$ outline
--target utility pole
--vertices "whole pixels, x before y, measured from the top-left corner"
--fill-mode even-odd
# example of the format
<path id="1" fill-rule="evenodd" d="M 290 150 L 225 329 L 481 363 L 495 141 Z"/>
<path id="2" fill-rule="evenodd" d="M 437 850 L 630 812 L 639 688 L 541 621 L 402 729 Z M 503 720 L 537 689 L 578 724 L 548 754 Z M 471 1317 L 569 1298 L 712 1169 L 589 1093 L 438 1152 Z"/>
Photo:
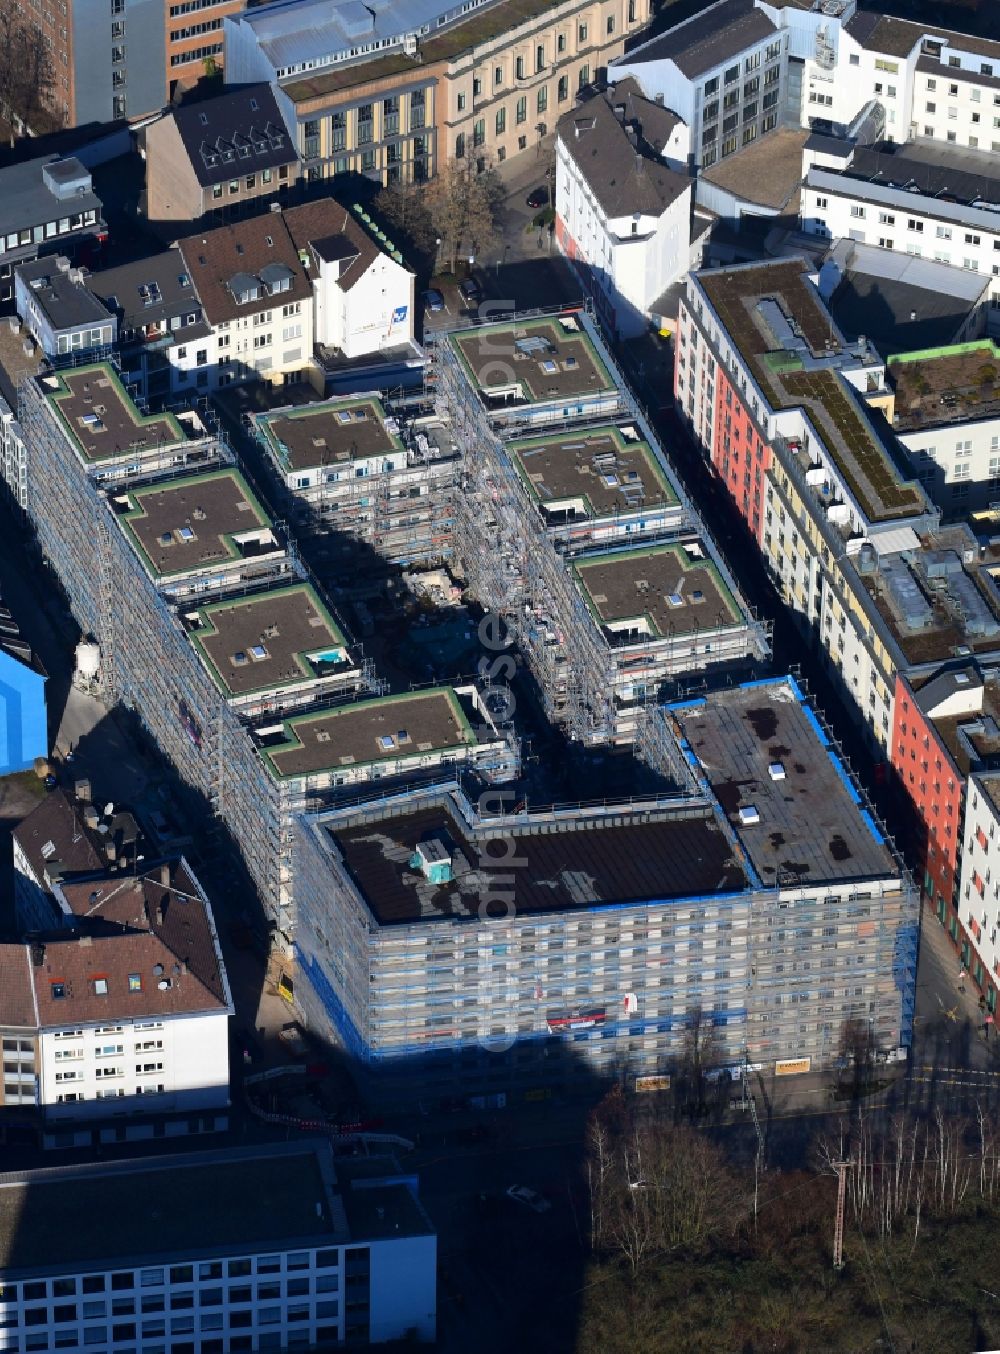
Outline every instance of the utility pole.
<path id="1" fill-rule="evenodd" d="M 832 1163 L 838 1177 L 838 1187 L 833 1246 L 833 1267 L 838 1270 L 843 1267 L 843 1231 L 846 1196 L 846 1171 L 853 1164 L 851 1159 Z"/>

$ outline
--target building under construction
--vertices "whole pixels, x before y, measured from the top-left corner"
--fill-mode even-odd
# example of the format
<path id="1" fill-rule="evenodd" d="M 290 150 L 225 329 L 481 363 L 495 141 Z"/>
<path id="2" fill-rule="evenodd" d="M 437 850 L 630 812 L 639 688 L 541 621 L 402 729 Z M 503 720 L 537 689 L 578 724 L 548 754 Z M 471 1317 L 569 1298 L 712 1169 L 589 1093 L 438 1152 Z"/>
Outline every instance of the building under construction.
<path id="1" fill-rule="evenodd" d="M 901 862 L 793 678 L 745 684 L 666 710 L 662 730 L 678 778 L 674 789 L 660 798 L 575 809 L 506 813 L 497 794 L 473 804 L 454 783 L 365 806 L 331 810 L 299 821 L 296 835 L 301 1005 L 311 1025 L 340 1041 L 387 1097 L 418 1083 L 422 1096 L 456 1085 L 476 1094 L 503 1094 L 514 1086 L 567 1087 L 583 1074 L 667 1075 L 681 1058 L 693 1020 L 711 1031 L 711 1061 L 737 1068 L 749 1062 L 786 1073 L 833 1062 L 846 1021 L 862 1020 L 885 1053 L 910 1043 L 916 970 L 918 904 Z"/>
<path id="2" fill-rule="evenodd" d="M 688 500 L 587 315 L 574 313 L 513 323 L 484 325 L 430 337 L 435 395 L 461 454 L 461 491 L 456 497 L 454 566 L 479 604 L 501 616 L 531 666 L 548 718 L 587 745 L 635 741 L 642 711 L 677 677 L 737 670 L 768 655 L 767 629 L 753 618 L 709 533 Z"/>
<path id="3" fill-rule="evenodd" d="M 221 439 L 196 435 L 171 415 L 141 416 L 111 366 L 98 363 L 31 379 L 23 388 L 21 409 L 29 455 L 28 510 L 44 554 L 61 580 L 79 625 L 100 645 L 100 687 L 105 700 L 134 710 L 185 783 L 230 827 L 285 946 L 295 933 L 290 847 L 292 814 L 323 805 L 340 787 L 417 774 L 439 765 L 474 765 L 486 777 L 511 775 L 517 766 L 510 743 L 493 725 L 475 690 L 423 692 L 397 699 L 357 701 L 377 689 L 368 666 L 233 463 Z"/>
<path id="4" fill-rule="evenodd" d="M 356 565 L 359 552 L 350 548 L 353 541 L 365 542 L 378 556 L 403 567 L 438 564 L 451 558 L 453 546 L 454 497 L 459 460 L 443 422 L 408 410 L 389 417 L 377 396 L 360 396 L 255 415 L 251 425 L 292 505 L 291 519 L 304 531 L 321 530 L 340 534 Z"/>

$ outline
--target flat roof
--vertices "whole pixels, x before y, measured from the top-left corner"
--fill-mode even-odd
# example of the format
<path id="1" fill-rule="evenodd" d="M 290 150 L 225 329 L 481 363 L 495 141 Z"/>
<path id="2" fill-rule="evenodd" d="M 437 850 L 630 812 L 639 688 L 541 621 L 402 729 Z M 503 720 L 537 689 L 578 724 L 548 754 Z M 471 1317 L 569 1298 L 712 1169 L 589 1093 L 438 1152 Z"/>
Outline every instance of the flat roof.
<path id="1" fill-rule="evenodd" d="M 205 474 L 185 477 L 135 490 L 123 496 L 131 506 L 120 516 L 151 573 L 161 578 L 243 557 L 254 549 L 277 549 L 277 542 L 271 533 L 271 523 L 240 472 L 229 468 Z M 239 544 L 235 540 L 247 532 L 270 538 Z"/>
<path id="2" fill-rule="evenodd" d="M 627 423 L 583 429 L 574 435 L 563 433 L 512 441 L 507 448 L 533 497 L 549 516 L 560 513 L 597 518 L 675 504 L 679 501 L 654 453 L 635 426 Z"/>
<path id="3" fill-rule="evenodd" d="M 317 1148 L 295 1143 L 293 1151 L 280 1146 L 248 1150 L 245 1156 L 237 1149 L 40 1170 L 0 1176 L 0 1270 L 7 1272 L 70 1269 L 100 1269 L 119 1258 L 130 1269 L 143 1257 L 154 1259 L 218 1251 L 262 1251 L 280 1248 L 285 1240 L 335 1244 L 349 1239 L 338 1198 L 331 1192 L 332 1164 L 324 1171 Z"/>
<path id="4" fill-rule="evenodd" d="M 888 370 L 895 388 L 895 427 L 899 432 L 1000 416 L 1000 394 L 996 391 L 1000 378 L 1000 349 L 988 337 L 974 342 L 903 353 L 888 357 Z"/>
<path id="5" fill-rule="evenodd" d="M 612 377 L 579 319 L 574 314 L 561 317 L 482 326 L 450 334 L 450 338 L 472 383 L 485 395 L 496 395 L 519 383 L 523 398 L 530 404 L 598 393 L 616 388 Z"/>
<path id="6" fill-rule="evenodd" d="M 181 425 L 172 414 L 142 415 L 124 389 L 113 367 L 106 362 L 59 371 L 39 378 L 42 389 L 60 417 L 66 430 L 86 461 L 95 462 L 135 451 L 140 454 L 144 451 L 184 442 L 186 438 Z"/>
<path id="7" fill-rule="evenodd" d="M 907 663 L 914 666 L 945 662 L 958 656 L 962 650 L 972 654 L 992 652 L 1000 648 L 1000 579 L 987 559 L 980 565 L 975 537 L 966 525 L 958 523 L 920 534 L 917 548 L 880 556 L 873 572 L 857 572 L 856 577 L 894 638 Z"/>
<path id="8" fill-rule="evenodd" d="M 361 399 L 345 399 L 304 406 L 293 411 L 259 415 L 255 421 L 273 455 L 285 470 L 301 470 L 367 458 L 402 448 L 400 438 L 385 427 L 385 411 L 379 399 L 369 397 Z"/>
<path id="9" fill-rule="evenodd" d="M 576 562 L 573 569 L 594 617 L 602 626 L 614 626 L 633 619 L 645 618 L 651 635 L 657 639 L 699 630 L 707 632 L 741 623 L 740 609 L 717 568 L 700 542 L 691 541 L 635 550 L 605 553 Z M 631 642 L 635 642 L 633 630 L 626 630 Z"/>
<path id="10" fill-rule="evenodd" d="M 90 209 L 96 212 L 98 223 L 102 218 L 102 203 L 93 190 L 91 174 L 75 157 L 63 157 L 54 154 L 3 167 L 0 176 L 0 233 L 8 234 L 39 225 L 81 215 Z M 47 180 L 55 180 L 71 186 L 74 182 L 79 185 L 78 189 L 62 197 L 53 192 Z M 94 226 L 84 228 L 93 232 Z"/>
<path id="11" fill-rule="evenodd" d="M 697 274 L 699 283 L 773 408 L 805 408 L 866 515 L 873 521 L 888 520 L 924 511 L 926 498 L 916 481 L 907 481 L 894 462 L 856 393 L 829 362 L 847 353 L 842 337 L 809 281 L 802 259 L 721 269 Z M 790 337 L 774 331 L 772 324 L 789 328 Z"/>
<path id="12" fill-rule="evenodd" d="M 81 278 L 78 272 L 69 268 L 69 260 L 64 257 L 47 255 L 16 267 L 16 273 L 28 287 L 35 302 L 54 329 L 58 330 L 87 325 L 106 325 L 111 319 L 110 314 Z"/>
<path id="13" fill-rule="evenodd" d="M 347 662 L 345 638 L 311 584 L 302 583 L 218 602 L 187 614 L 186 619 L 197 617 L 197 626 L 190 635 L 225 693 L 232 697 L 309 682 L 334 672 Z"/>
<path id="14" fill-rule="evenodd" d="M 783 128 L 761 138 L 708 168 L 700 171 L 700 176 L 742 200 L 781 213 L 786 207 L 797 211 L 799 186 L 802 180 L 802 151 L 811 134 L 808 130 Z"/>
<path id="15" fill-rule="evenodd" d="M 805 885 L 898 875 L 898 866 L 861 796 L 793 679 L 788 678 L 727 689 L 697 700 L 668 707 L 704 772 L 720 805 L 735 829 L 759 877 L 766 886 L 797 884 Z M 739 810 L 756 809 L 760 821 L 744 824 Z"/>
<path id="16" fill-rule="evenodd" d="M 444 688 L 423 692 L 362 701 L 328 710 L 299 715 L 283 722 L 287 738 L 281 743 L 268 745 L 262 750 L 280 778 L 290 777 L 442 751 L 474 744 L 477 739 L 453 691 Z"/>
<path id="17" fill-rule="evenodd" d="M 684 817 L 656 816 L 654 811 L 642 822 L 627 822 L 627 815 L 609 810 L 607 819 L 546 814 L 544 833 L 513 821 L 504 825 L 503 840 L 514 840 L 527 866 L 504 872 L 504 891 L 513 890 L 515 911 L 519 915 L 595 909 L 604 905 L 674 900 L 743 891 L 748 881 L 718 820 L 707 809 L 702 817 L 688 805 Z M 496 887 L 496 870 L 481 867 L 498 835 L 496 822 L 477 830 L 470 828 L 444 795 L 436 805 L 339 829 L 326 825 L 363 897 L 379 924 L 456 919 L 478 922 L 483 897 Z M 439 841 L 452 860 L 452 879 L 435 885 L 409 863 L 420 842 Z"/>

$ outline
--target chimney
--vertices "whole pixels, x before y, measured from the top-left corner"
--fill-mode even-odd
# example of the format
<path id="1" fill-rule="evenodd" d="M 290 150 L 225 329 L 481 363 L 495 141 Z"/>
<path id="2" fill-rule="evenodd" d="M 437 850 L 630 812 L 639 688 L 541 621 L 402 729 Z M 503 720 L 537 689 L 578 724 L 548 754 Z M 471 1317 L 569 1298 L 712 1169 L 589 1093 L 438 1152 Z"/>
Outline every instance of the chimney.
<path id="1" fill-rule="evenodd" d="M 170 864 L 165 862 L 160 865 L 159 876 L 161 885 L 165 888 L 169 888 L 171 883 L 170 874 Z"/>
<path id="2" fill-rule="evenodd" d="M 182 960 L 180 966 L 180 971 L 182 975 L 186 975 L 188 971 L 188 966 L 186 960 Z"/>
<path id="3" fill-rule="evenodd" d="M 81 946 L 92 947 L 93 943 L 93 938 L 89 935 L 81 935 L 79 938 L 79 943 Z"/>
<path id="4" fill-rule="evenodd" d="M 635 154 L 635 166 L 637 175 L 642 175 L 643 171 L 643 157 L 638 153 Z"/>
<path id="5" fill-rule="evenodd" d="M 163 926 L 164 914 L 162 903 L 157 903 L 155 910 L 155 924 L 158 926 Z"/>
<path id="6" fill-rule="evenodd" d="M 31 956 L 33 967 L 42 967 L 45 957 L 45 944 L 36 941 L 31 944 Z"/>

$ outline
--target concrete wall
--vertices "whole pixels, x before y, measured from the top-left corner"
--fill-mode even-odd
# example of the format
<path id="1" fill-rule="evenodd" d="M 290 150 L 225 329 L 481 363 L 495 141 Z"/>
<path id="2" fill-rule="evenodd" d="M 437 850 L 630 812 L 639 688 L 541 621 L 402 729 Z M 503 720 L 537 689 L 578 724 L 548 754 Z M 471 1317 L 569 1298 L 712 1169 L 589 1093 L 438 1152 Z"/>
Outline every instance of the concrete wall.
<path id="1" fill-rule="evenodd" d="M 110 122 L 115 116 L 113 95 L 124 94 L 126 98 L 125 115 L 132 118 L 161 109 L 167 101 L 165 74 L 165 25 L 168 6 L 161 0 L 127 0 L 123 12 L 114 19 L 125 23 L 125 30 L 122 39 L 112 39 L 112 17 L 107 0 L 78 0 L 69 11 L 72 17 L 75 100 L 75 123 Z M 127 63 L 120 67 L 126 74 L 125 84 L 119 89 L 113 89 L 112 46 L 120 44 L 126 47 Z"/>

